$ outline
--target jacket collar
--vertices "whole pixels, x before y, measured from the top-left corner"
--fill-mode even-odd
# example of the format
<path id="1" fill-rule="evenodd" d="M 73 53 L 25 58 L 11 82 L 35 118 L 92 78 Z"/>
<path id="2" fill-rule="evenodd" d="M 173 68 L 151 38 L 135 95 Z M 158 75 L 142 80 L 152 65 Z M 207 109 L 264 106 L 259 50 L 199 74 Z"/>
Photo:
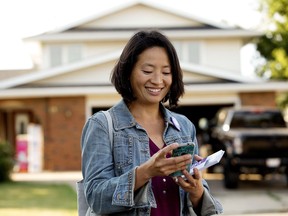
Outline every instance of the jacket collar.
<path id="1" fill-rule="evenodd" d="M 132 115 L 123 99 L 109 110 L 112 116 L 114 128 L 116 131 L 119 130 L 135 126 L 137 124 L 133 116 Z M 176 119 L 173 115 L 173 113 L 169 110 L 161 103 L 160 108 L 162 112 L 164 117 L 164 121 L 176 128 L 178 130 L 180 130 L 180 127 Z"/>

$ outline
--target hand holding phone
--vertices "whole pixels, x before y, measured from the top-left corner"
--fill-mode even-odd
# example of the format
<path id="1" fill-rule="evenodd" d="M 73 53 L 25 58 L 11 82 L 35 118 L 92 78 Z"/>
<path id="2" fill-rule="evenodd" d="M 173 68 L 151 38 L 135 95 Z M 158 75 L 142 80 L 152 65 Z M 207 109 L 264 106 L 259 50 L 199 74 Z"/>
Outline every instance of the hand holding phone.
<path id="1" fill-rule="evenodd" d="M 181 156 L 187 154 L 191 154 L 193 159 L 194 156 L 195 144 L 191 142 L 192 143 L 180 144 L 178 148 L 173 150 L 172 154 L 172 158 L 173 157 Z M 175 172 L 171 174 L 170 175 L 170 176 L 175 177 L 183 175 L 181 171 L 182 170 L 180 170 Z M 186 168 L 186 169 L 189 173 L 191 165 L 192 164 L 188 164 Z"/>

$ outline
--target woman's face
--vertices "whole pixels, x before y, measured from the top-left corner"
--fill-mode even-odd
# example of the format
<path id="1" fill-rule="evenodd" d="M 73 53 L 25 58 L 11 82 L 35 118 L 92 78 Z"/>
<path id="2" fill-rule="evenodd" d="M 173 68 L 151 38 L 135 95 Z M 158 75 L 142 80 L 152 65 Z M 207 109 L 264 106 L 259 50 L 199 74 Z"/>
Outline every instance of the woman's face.
<path id="1" fill-rule="evenodd" d="M 136 102 L 144 104 L 159 104 L 169 91 L 172 83 L 172 74 L 169 59 L 165 49 L 160 47 L 153 47 L 145 50 L 138 56 L 138 60 L 135 65 L 133 69 L 131 74 L 130 81 L 133 93 L 136 98 Z"/>

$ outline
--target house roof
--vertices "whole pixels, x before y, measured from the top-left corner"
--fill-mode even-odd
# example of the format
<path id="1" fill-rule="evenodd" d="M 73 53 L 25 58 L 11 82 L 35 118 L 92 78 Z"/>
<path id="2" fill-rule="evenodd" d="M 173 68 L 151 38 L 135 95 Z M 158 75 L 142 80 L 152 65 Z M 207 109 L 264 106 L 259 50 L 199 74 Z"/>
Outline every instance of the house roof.
<path id="1" fill-rule="evenodd" d="M 111 53 L 107 53 L 106 55 L 102 55 L 96 58 L 90 58 L 82 60 L 78 62 L 68 64 L 61 66 L 32 73 L 26 74 L 11 78 L 0 81 L 0 89 L 7 89 L 26 85 L 34 82 L 43 80 L 61 75 L 69 74 L 70 73 L 80 71 L 84 69 L 92 66 L 96 66 L 102 64 L 106 62 L 115 61 L 118 59 L 121 53 L 121 50 L 118 50 Z M 241 75 L 234 72 L 224 70 L 191 63 L 180 62 L 181 66 L 184 72 L 191 73 L 212 77 L 233 82 L 242 83 L 252 83 L 265 82 L 261 79 L 241 76 Z"/>
<path id="2" fill-rule="evenodd" d="M 152 14 L 165 13 L 169 21 L 162 27 L 161 23 L 156 24 L 160 19 L 155 18 L 153 24 L 149 24 L 149 28 L 153 28 L 153 26 L 160 30 L 171 39 L 182 39 L 188 38 L 190 39 L 224 37 L 238 37 L 243 39 L 244 43 L 255 37 L 263 35 L 262 32 L 247 30 L 238 27 L 234 27 L 207 19 L 187 12 L 170 6 L 161 1 L 135 0 L 127 1 L 115 6 L 113 5 L 107 10 L 98 12 L 93 15 L 83 19 L 78 20 L 49 32 L 24 39 L 27 40 L 50 41 L 100 41 L 127 40 L 140 28 L 148 28 L 148 26 L 141 26 L 140 20 L 142 20 L 146 17 L 153 17 Z M 138 19 L 126 19 L 125 22 L 119 22 L 116 14 L 121 13 L 121 16 L 127 16 L 128 11 L 140 6 L 142 10 L 147 11 L 140 14 L 128 14 L 134 16 L 138 16 Z M 106 17 L 112 17 L 115 16 L 113 21 Z M 101 25 L 95 24 L 101 22 Z M 178 20 L 173 24 L 174 20 Z"/>
<path id="3" fill-rule="evenodd" d="M 85 32 L 81 31 L 71 31 L 49 34 L 48 33 L 35 36 L 24 39 L 26 40 L 30 40 L 47 41 L 45 42 L 52 41 L 73 41 L 73 42 L 77 41 L 81 42 L 82 41 L 108 41 L 123 40 L 127 40 L 136 32 L 136 28 L 135 30 L 130 29 L 123 31 L 114 31 L 112 34 L 110 30 L 96 31 L 89 31 Z M 241 29 L 204 29 L 206 30 L 200 29 L 195 29 L 192 31 L 187 31 L 187 29 L 180 29 L 174 30 L 161 29 L 162 32 L 171 39 L 177 38 L 186 39 L 193 39 L 216 38 L 242 38 L 244 43 L 249 42 L 252 38 L 261 36 L 264 33 L 256 31 L 249 31 Z"/>
<path id="4" fill-rule="evenodd" d="M 57 67 L 49 69 L 38 71 L 33 73 L 27 74 L 22 75 L 8 79 L 0 81 L 0 90 L 2 89 L 6 89 L 15 87 L 37 81 L 61 75 L 66 74 L 89 67 L 89 66 L 93 66 L 107 62 L 119 58 L 121 52 L 120 50 L 104 55 L 102 55 L 96 58 L 91 58 L 85 59 L 75 63 L 72 63 Z"/>
<path id="5" fill-rule="evenodd" d="M 181 65 L 182 70 L 184 70 L 193 73 L 197 73 L 202 75 L 216 77 L 221 79 L 239 83 L 261 83 L 265 82 L 264 80 L 256 77 L 246 77 L 232 71 L 229 71 L 212 67 L 204 66 L 199 64 L 195 64 L 182 62 Z"/>
<path id="6" fill-rule="evenodd" d="M 207 28 L 203 29 L 194 28 L 192 32 L 184 28 L 176 29 L 163 28 L 163 33 L 172 38 L 185 37 L 189 38 L 213 37 L 243 37 L 247 38 L 253 36 L 259 36 L 259 32 L 252 32 L 237 28 L 233 28 L 220 24 L 209 21 L 200 17 L 178 11 L 168 7 L 158 1 L 153 1 L 135 0 L 137 1 L 126 2 L 116 7 L 112 7 L 104 12 L 65 26 L 54 31 L 49 32 L 32 38 L 40 40 L 83 40 L 87 41 L 92 40 L 96 41 L 107 40 L 125 40 L 131 37 L 133 29 L 117 30 L 117 35 L 111 33 L 111 29 L 102 29 L 98 31 L 74 31 L 77 27 L 85 25 L 102 17 L 108 16 L 118 11 L 138 5 L 150 7 L 187 19 L 191 21 L 200 23 Z M 11 97 L 43 96 L 64 95 L 78 95 L 98 93 L 115 93 L 115 89 L 110 84 L 108 78 L 103 85 L 92 84 L 82 85 L 80 81 L 78 85 L 69 84 L 58 87 L 55 85 L 49 85 L 53 79 L 67 77 L 71 74 L 80 73 L 87 68 L 100 66 L 102 64 L 117 60 L 120 56 L 121 50 L 117 50 L 107 54 L 92 58 L 85 59 L 78 62 L 72 63 L 57 67 L 15 77 L 0 81 L 0 98 Z M 238 73 L 221 69 L 195 64 L 185 62 L 181 62 L 181 67 L 186 74 L 204 76 L 211 78 L 209 83 L 198 85 L 199 83 L 191 81 L 186 83 L 186 88 L 195 90 L 195 86 L 199 91 L 213 91 L 214 88 L 217 91 L 222 91 L 219 87 L 225 89 L 245 91 L 244 86 L 251 88 L 256 83 L 258 87 L 257 90 L 261 89 L 264 90 L 263 84 L 267 84 L 264 80 L 257 78 L 245 77 Z M 221 83 L 216 83 L 218 81 Z"/>
<path id="7" fill-rule="evenodd" d="M 92 16 L 73 22 L 49 32 L 31 37 L 25 39 L 28 40 L 51 41 L 62 40 L 87 40 L 85 41 L 92 40 L 94 41 L 101 40 L 128 39 L 135 31 L 141 28 L 139 20 L 144 19 L 138 18 L 136 26 L 108 26 L 103 27 L 99 26 L 91 28 L 91 24 L 113 15 L 122 11 L 130 9 L 137 6 L 141 6 L 161 11 L 176 17 L 181 18 L 187 22 L 181 26 L 162 26 L 156 28 L 163 31 L 163 33 L 172 38 L 181 36 L 181 38 L 185 37 L 189 38 L 224 37 L 238 37 L 249 38 L 262 35 L 262 32 L 246 30 L 238 27 L 233 27 L 222 23 L 218 23 L 193 14 L 191 10 L 189 13 L 167 5 L 163 2 L 159 1 L 134 0 L 132 1 L 126 1 L 121 4 L 113 5 L 105 10 L 97 12 Z M 117 32 L 117 34 L 111 34 L 111 32 Z M 127 22 L 136 22 L 134 21 L 128 20 Z M 190 21 L 191 25 L 187 25 Z M 190 31 L 192 27 L 194 31 Z M 195 26 L 192 25 L 193 22 Z"/>
<path id="8" fill-rule="evenodd" d="M 49 33 L 58 33 L 66 31 L 91 22 L 105 16 L 108 16 L 124 9 L 138 5 L 141 5 L 146 6 L 164 11 L 171 14 L 191 20 L 196 20 L 196 21 L 215 28 L 226 29 L 226 28 L 230 28 L 232 27 L 224 24 L 218 23 L 217 23 L 199 16 L 193 15 L 190 12 L 189 14 L 185 12 L 177 10 L 177 9 L 169 7 L 164 3 L 161 3 L 161 1 L 151 1 L 139 0 L 135 0 L 133 1 L 123 2 L 122 4 L 114 6 L 112 6 L 106 10 L 93 15 L 93 16 L 88 17 L 83 19 L 59 28 L 52 31 Z"/>
<path id="9" fill-rule="evenodd" d="M 93 86 L 95 87 L 87 86 L 82 87 L 77 87 L 45 87 L 40 89 L 30 88 L 16 88 L 0 90 L 0 99 L 4 99 L 7 98 L 11 99 L 15 98 L 40 97 L 52 97 L 75 96 L 91 95 L 95 94 L 110 95 L 117 93 L 113 86 Z M 288 88 L 288 82 L 278 82 L 256 83 L 240 83 L 210 84 L 206 84 L 196 85 L 198 84 L 185 85 L 185 92 L 194 94 L 192 95 L 207 94 L 226 94 L 227 92 L 231 93 L 246 92 L 265 92 L 269 91 L 278 92 L 287 92 Z"/>

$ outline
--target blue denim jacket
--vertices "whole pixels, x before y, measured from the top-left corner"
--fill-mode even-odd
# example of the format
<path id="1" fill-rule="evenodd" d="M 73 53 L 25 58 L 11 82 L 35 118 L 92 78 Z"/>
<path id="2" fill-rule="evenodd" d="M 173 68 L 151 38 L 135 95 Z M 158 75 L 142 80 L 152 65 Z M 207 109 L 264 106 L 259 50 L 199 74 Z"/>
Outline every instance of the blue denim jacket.
<path id="1" fill-rule="evenodd" d="M 108 110 L 113 120 L 113 143 L 111 149 L 107 121 L 103 112 L 99 112 L 90 117 L 83 128 L 82 137 L 82 171 L 84 179 L 85 194 L 88 203 L 92 210 L 91 215 L 123 215 L 127 216 L 131 215 L 144 216 L 150 215 L 150 207 L 156 207 L 156 202 L 152 190 L 150 181 L 140 189 L 134 192 L 135 172 L 136 167 L 150 159 L 149 142 L 149 138 L 146 132 L 135 120 L 123 100 Z M 197 145 L 196 134 L 194 125 L 183 115 L 177 114 L 170 111 L 161 105 L 162 110 L 166 124 L 163 136 L 164 142 L 168 145 L 174 143 L 185 143 L 193 141 Z M 205 190 L 202 205 L 201 215 L 210 215 L 222 213 L 222 205 L 210 195 L 207 183 L 203 179 L 203 183 Z M 180 215 L 196 215 L 186 192 L 179 188 L 181 203 L 181 211 Z M 196 147 L 196 154 L 198 154 L 198 145 Z"/>

